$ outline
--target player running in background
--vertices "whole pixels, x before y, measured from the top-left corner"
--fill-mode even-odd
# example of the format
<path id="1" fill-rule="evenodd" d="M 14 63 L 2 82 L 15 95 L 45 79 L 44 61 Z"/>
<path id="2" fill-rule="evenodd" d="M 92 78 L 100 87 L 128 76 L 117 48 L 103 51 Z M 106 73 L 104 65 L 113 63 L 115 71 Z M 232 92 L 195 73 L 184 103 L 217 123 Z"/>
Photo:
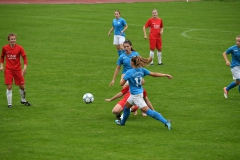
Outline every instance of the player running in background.
<path id="1" fill-rule="evenodd" d="M 115 122 L 119 125 L 125 125 L 125 123 L 130 114 L 130 108 L 134 105 L 136 105 L 144 112 L 149 116 L 163 123 L 169 130 L 171 129 L 171 125 L 170 121 L 165 119 L 162 115 L 154 110 L 151 110 L 147 105 L 143 99 L 143 95 L 142 80 L 144 76 L 149 75 L 155 77 L 168 77 L 166 78 L 170 79 L 174 78 L 171 75 L 167 74 L 159 73 L 155 72 L 151 72 L 148 70 L 142 67 L 148 64 L 152 61 L 151 57 L 148 59 L 138 56 L 131 58 L 131 61 L 132 69 L 128 70 L 125 74 L 123 78 L 124 79 L 121 79 L 120 85 L 122 86 L 128 81 L 130 88 L 130 96 L 127 101 L 124 108 L 123 119 L 121 120 L 115 120 Z"/>
<path id="2" fill-rule="evenodd" d="M 126 51 L 122 53 L 119 58 L 117 62 L 117 66 L 114 73 L 111 83 L 110 82 L 109 86 L 112 86 L 114 83 L 118 73 L 119 73 L 119 72 L 121 68 L 122 65 L 123 67 L 122 73 L 121 80 L 126 71 L 132 68 L 130 64 L 131 58 L 135 56 L 139 56 L 139 54 L 132 48 L 132 44 L 130 40 L 125 40 L 123 44 L 123 46 L 125 50 Z"/>
<path id="3" fill-rule="evenodd" d="M 129 98 L 130 94 L 129 86 L 127 82 L 124 86 L 123 84 L 122 90 L 114 96 L 112 98 L 108 99 L 107 99 L 104 101 L 110 102 L 123 96 L 123 97 L 115 106 L 112 111 L 113 114 L 115 114 L 117 119 L 120 120 L 121 114 L 122 110 L 123 111 L 125 103 L 126 103 L 128 98 Z M 154 110 L 153 106 L 152 105 L 147 96 L 147 94 L 146 90 L 143 90 L 143 98 L 146 103 L 149 107 L 150 109 Z M 134 115 L 137 115 L 137 112 L 138 106 L 135 105 L 130 108 L 131 112 L 134 112 Z M 148 116 L 143 112 L 142 112 L 142 116 Z"/>
<path id="4" fill-rule="evenodd" d="M 3 45 L 0 61 L 0 71 L 4 71 L 5 85 L 6 83 L 7 88 L 6 93 L 8 104 L 8 108 L 12 108 L 12 88 L 13 78 L 14 80 L 16 85 L 18 85 L 20 89 L 21 100 L 20 102 L 26 106 L 30 106 L 30 104 L 26 99 L 25 84 L 24 77 L 22 77 L 26 74 L 27 64 L 27 57 L 25 52 L 22 46 L 16 44 L 16 34 L 10 33 L 7 38 L 9 42 L 10 43 L 4 46 Z M 22 57 L 24 62 L 24 66 L 22 70 L 21 71 L 21 66 L 20 57 Z M 6 58 L 5 71 L 3 66 L 5 56 Z"/>
<path id="5" fill-rule="evenodd" d="M 223 57 L 227 66 L 230 66 L 234 81 L 229 84 L 228 86 L 223 88 L 224 93 L 224 97 L 227 98 L 228 98 L 228 91 L 237 86 L 240 93 L 240 36 L 239 34 L 236 38 L 236 45 L 232 46 L 226 50 L 223 54 Z M 230 54 L 231 54 L 232 58 L 231 64 L 229 61 L 227 55 Z"/>
<path id="6" fill-rule="evenodd" d="M 128 27 L 126 20 L 120 17 L 121 15 L 119 10 L 116 10 L 114 13 L 115 17 L 112 22 L 112 26 L 108 33 L 108 36 L 110 36 L 112 31 L 114 31 L 114 36 L 113 43 L 116 47 L 119 57 L 120 56 L 124 50 L 123 45 L 124 40 L 125 42 L 125 31 Z"/>
<path id="7" fill-rule="evenodd" d="M 149 28 L 149 37 L 150 53 L 150 57 L 152 57 L 152 60 L 150 64 L 153 65 L 154 51 L 156 49 L 157 49 L 158 65 L 162 65 L 162 37 L 161 37 L 163 33 L 163 23 L 162 19 L 158 17 L 158 12 L 155 8 L 152 12 L 152 18 L 148 19 L 148 20 L 144 26 L 143 27 L 144 38 L 146 39 L 148 38 L 146 32 L 146 28 Z"/>

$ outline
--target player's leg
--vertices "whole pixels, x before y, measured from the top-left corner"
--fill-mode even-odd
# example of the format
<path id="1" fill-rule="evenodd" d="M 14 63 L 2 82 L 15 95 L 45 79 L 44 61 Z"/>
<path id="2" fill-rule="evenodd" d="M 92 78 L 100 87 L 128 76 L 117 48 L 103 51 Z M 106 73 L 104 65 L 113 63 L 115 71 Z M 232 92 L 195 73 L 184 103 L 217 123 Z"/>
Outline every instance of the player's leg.
<path id="1" fill-rule="evenodd" d="M 135 105 L 131 107 L 131 112 L 134 112 L 134 115 L 137 115 L 138 114 L 137 109 L 138 111 L 138 106 Z"/>
<path id="2" fill-rule="evenodd" d="M 119 57 L 122 53 L 126 52 L 124 50 L 123 44 L 125 40 L 125 37 L 123 36 L 119 36 L 118 41 L 119 39 L 119 47 L 118 51 Z"/>
<path id="3" fill-rule="evenodd" d="M 117 119 L 120 120 L 121 114 L 122 110 L 123 112 L 124 105 L 126 102 L 127 101 L 123 101 L 123 99 L 119 101 L 112 110 L 112 113 L 115 114 Z"/>
<path id="4" fill-rule="evenodd" d="M 135 96 L 131 95 L 130 94 L 129 98 L 128 98 L 126 103 L 125 104 L 123 112 L 123 116 L 121 120 L 116 120 L 116 122 L 115 120 L 116 124 L 121 125 L 125 125 L 125 123 L 127 120 L 130 114 L 131 110 L 130 109 L 133 105 L 133 97 Z"/>
<path id="5" fill-rule="evenodd" d="M 167 127 L 168 127 L 169 131 L 171 129 L 171 125 L 170 120 L 166 120 L 161 114 L 154 110 L 152 110 L 147 106 L 143 107 L 140 109 L 147 114 L 149 116 L 161 122 Z"/>
<path id="6" fill-rule="evenodd" d="M 160 39 L 156 41 L 157 54 L 158 60 L 158 65 L 162 65 L 163 64 L 162 61 L 162 40 Z"/>
<path id="7" fill-rule="evenodd" d="M 228 86 L 223 88 L 224 93 L 224 97 L 227 98 L 228 98 L 228 94 L 229 90 L 230 90 L 238 85 L 239 85 L 240 77 L 240 66 L 236 66 L 238 67 L 231 68 L 231 73 L 232 71 L 233 79 L 236 81 L 231 82 Z"/>
<path id="8" fill-rule="evenodd" d="M 126 103 L 124 107 L 123 116 L 123 117 L 119 124 L 121 125 L 125 125 L 126 122 L 130 114 L 131 110 L 132 104 L 131 104 L 128 102 L 130 97 L 131 97 L 131 95 L 128 99 L 128 101 Z M 131 100 L 130 101 L 131 103 Z"/>
<path id="9" fill-rule="evenodd" d="M 4 72 L 5 83 L 7 88 L 6 93 L 7 100 L 8 104 L 8 108 L 11 108 L 12 106 L 12 88 L 13 76 L 13 72 L 11 70 L 7 70 L 7 68 Z"/>
<path id="10" fill-rule="evenodd" d="M 11 108 L 12 106 L 12 85 L 10 84 L 11 85 L 6 85 L 7 87 L 6 93 L 8 105 L 8 108 Z"/>
<path id="11" fill-rule="evenodd" d="M 20 90 L 19 91 L 21 99 L 21 100 L 20 102 L 25 105 L 28 106 L 32 105 L 26 100 L 25 82 L 23 75 L 22 77 L 22 72 L 20 71 L 16 71 L 14 74 L 14 76 L 15 84 L 18 85 Z"/>
<path id="12" fill-rule="evenodd" d="M 117 50 L 118 55 L 119 57 L 122 53 L 122 50 L 123 46 L 121 44 L 120 40 L 120 36 L 116 35 L 114 35 L 114 39 L 113 43 L 115 46 Z M 123 42 L 122 43 L 123 45 Z M 122 48 L 121 49 L 121 47 L 122 47 Z"/>
<path id="13" fill-rule="evenodd" d="M 154 53 L 154 52 L 156 45 L 156 40 L 154 39 L 149 39 L 149 41 L 150 51 L 149 56 L 152 57 L 152 61 L 151 61 L 150 65 L 153 65 Z"/>

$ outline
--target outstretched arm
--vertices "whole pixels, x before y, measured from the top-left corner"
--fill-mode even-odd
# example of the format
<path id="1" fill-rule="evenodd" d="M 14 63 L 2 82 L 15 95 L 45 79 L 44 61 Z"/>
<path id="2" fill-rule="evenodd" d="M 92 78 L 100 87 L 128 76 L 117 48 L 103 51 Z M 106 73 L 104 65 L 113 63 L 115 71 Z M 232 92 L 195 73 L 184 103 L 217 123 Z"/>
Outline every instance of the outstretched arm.
<path id="1" fill-rule="evenodd" d="M 123 95 L 123 93 L 121 92 L 117 93 L 116 95 L 109 99 L 105 99 L 105 101 L 110 102 L 116 99 L 117 99 Z"/>
<path id="2" fill-rule="evenodd" d="M 171 75 L 167 74 L 160 73 L 156 72 L 150 72 L 150 74 L 149 75 L 153 77 L 167 77 L 169 79 L 173 79 L 173 77 Z"/>

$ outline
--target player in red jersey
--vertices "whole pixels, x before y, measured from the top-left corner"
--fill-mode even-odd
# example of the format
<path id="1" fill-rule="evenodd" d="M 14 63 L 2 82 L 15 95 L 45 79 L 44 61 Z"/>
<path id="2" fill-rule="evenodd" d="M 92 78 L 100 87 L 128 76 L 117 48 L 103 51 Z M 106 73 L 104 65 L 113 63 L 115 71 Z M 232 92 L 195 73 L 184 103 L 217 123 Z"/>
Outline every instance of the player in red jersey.
<path id="1" fill-rule="evenodd" d="M 21 103 L 27 106 L 30 106 L 30 103 L 24 98 L 26 97 L 24 76 L 26 74 L 27 64 L 27 57 L 25 52 L 22 46 L 16 44 L 16 34 L 10 33 L 7 38 L 9 42 L 10 43 L 2 47 L 2 53 L 0 59 L 0 71 L 4 71 L 5 83 L 7 87 L 6 95 L 7 97 L 8 104 L 8 108 L 12 108 L 12 85 L 14 79 L 15 83 L 15 84 L 19 86 L 20 90 L 21 99 Z M 21 56 L 24 62 L 24 66 L 22 70 L 21 69 L 21 63 L 20 58 Z M 6 57 L 6 61 L 5 68 L 5 70 L 3 66 L 5 57 Z"/>
<path id="2" fill-rule="evenodd" d="M 120 120 L 121 114 L 121 113 L 124 109 L 124 106 L 127 101 L 128 97 L 129 99 L 130 94 L 129 85 L 127 84 L 125 84 L 120 92 L 116 94 L 116 95 L 109 99 L 107 99 L 104 101 L 110 102 L 123 96 L 123 97 L 114 107 L 112 111 L 112 113 L 116 115 L 116 118 Z M 154 110 L 153 106 L 152 105 L 147 96 L 147 94 L 146 90 L 144 90 L 143 95 L 143 97 L 146 103 L 149 107 L 150 109 Z M 134 112 L 134 115 L 137 115 L 137 111 L 138 107 L 136 106 L 132 106 L 131 108 L 131 112 Z M 142 116 L 148 116 L 143 112 L 142 112 Z"/>
<path id="3" fill-rule="evenodd" d="M 152 18 L 148 19 L 148 20 L 144 26 L 143 27 L 144 38 L 146 39 L 148 38 L 146 32 L 146 28 L 149 28 L 149 36 L 150 52 L 150 56 L 153 59 L 154 55 L 154 50 L 157 49 L 158 65 L 162 65 L 163 64 L 162 61 L 162 40 L 161 36 L 163 33 L 163 23 L 162 19 L 158 17 L 158 12 L 155 8 L 152 12 Z M 153 65 L 153 60 L 152 61 L 150 64 Z"/>

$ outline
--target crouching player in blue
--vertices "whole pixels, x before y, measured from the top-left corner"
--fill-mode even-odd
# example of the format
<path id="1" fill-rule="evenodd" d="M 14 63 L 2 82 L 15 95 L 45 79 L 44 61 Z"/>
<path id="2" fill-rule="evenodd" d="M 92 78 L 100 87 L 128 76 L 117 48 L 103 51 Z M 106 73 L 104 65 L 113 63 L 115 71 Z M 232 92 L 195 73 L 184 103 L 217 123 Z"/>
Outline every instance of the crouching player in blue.
<path id="1" fill-rule="evenodd" d="M 121 86 L 122 86 L 128 81 L 130 88 L 130 96 L 127 101 L 124 108 L 123 119 L 121 120 L 115 120 L 115 122 L 119 125 L 124 125 L 128 118 L 130 114 L 130 109 L 133 105 L 137 105 L 141 110 L 149 116 L 157 120 L 162 122 L 169 130 L 171 129 L 171 125 L 170 121 L 165 119 L 162 115 L 154 110 L 152 110 L 148 107 L 143 98 L 143 94 L 142 81 L 144 76 L 149 75 L 153 77 L 168 77 L 166 78 L 170 79 L 174 78 L 171 75 L 154 72 L 150 72 L 150 71 L 142 67 L 148 64 L 152 61 L 152 58 L 143 58 L 139 56 L 138 56 L 131 58 L 131 63 L 132 69 L 129 69 L 125 74 L 123 78 L 120 82 Z"/>

